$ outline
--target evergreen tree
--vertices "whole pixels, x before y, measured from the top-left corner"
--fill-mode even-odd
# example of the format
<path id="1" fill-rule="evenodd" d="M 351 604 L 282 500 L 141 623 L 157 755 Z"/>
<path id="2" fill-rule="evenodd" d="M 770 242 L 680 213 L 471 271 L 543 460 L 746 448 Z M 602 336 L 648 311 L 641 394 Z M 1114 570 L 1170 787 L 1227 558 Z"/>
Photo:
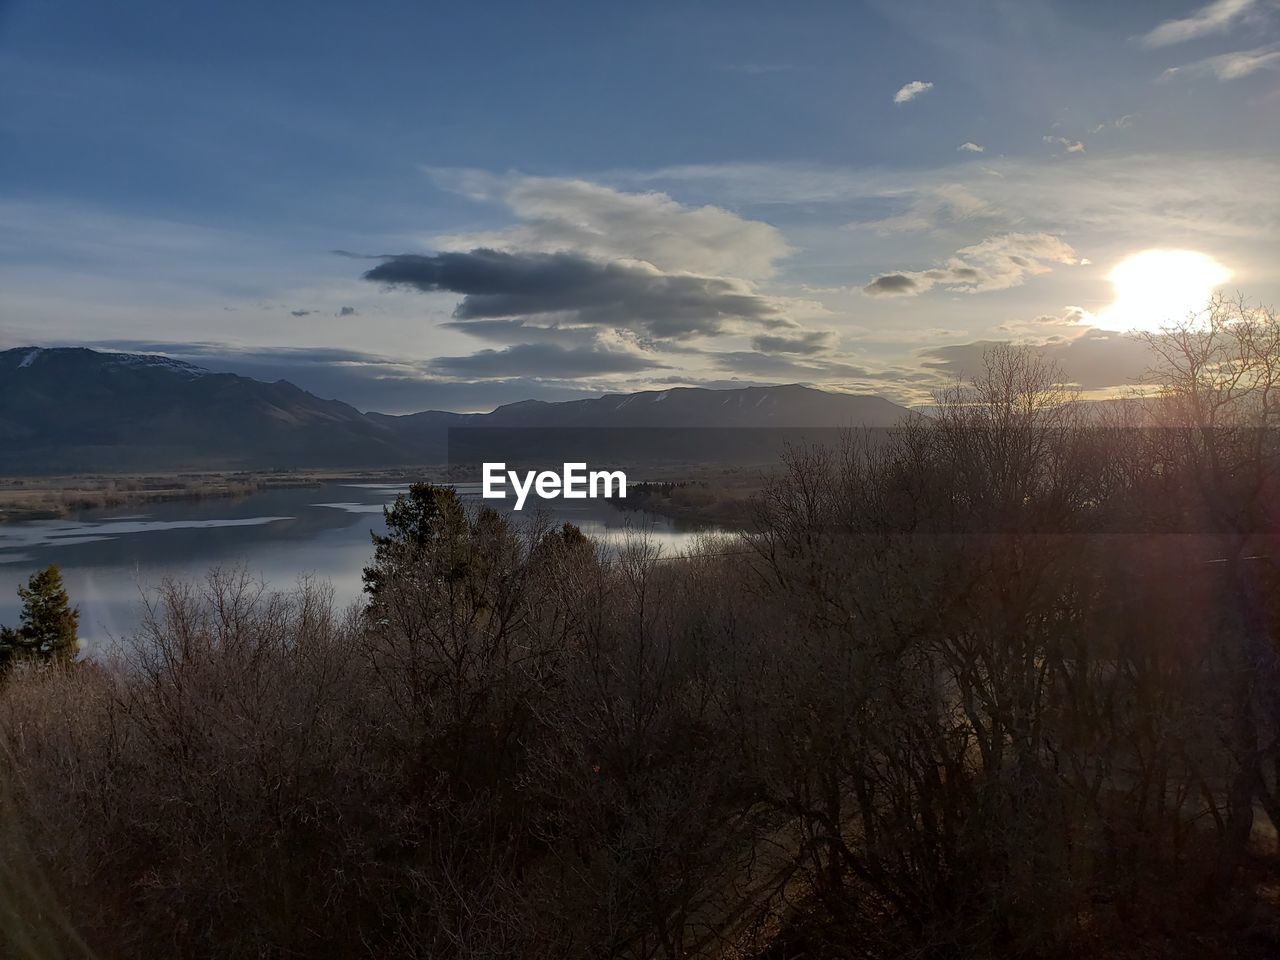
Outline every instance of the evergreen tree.
<path id="1" fill-rule="evenodd" d="M 375 599 L 385 579 L 396 570 L 403 570 L 421 559 L 423 554 L 433 542 L 457 533 L 466 526 L 461 504 L 453 488 L 421 482 L 411 485 L 408 495 L 399 495 L 391 506 L 383 509 L 388 535 L 373 534 L 374 560 L 363 571 L 364 590 Z"/>
<path id="2" fill-rule="evenodd" d="M 71 662 L 79 649 L 77 635 L 79 611 L 71 606 L 58 566 L 54 564 L 30 577 L 26 586 L 19 586 L 18 593 L 23 605 L 18 629 L 0 627 L 0 669 L 6 668 L 18 659 L 37 659 L 46 661 Z"/>

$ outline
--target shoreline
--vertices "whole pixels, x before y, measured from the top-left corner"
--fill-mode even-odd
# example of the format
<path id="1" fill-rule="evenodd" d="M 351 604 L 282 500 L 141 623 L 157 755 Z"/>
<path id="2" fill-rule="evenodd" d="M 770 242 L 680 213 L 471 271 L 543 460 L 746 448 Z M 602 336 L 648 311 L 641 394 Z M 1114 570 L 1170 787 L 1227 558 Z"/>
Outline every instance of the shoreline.
<path id="1" fill-rule="evenodd" d="M 407 482 L 420 479 L 434 479 L 439 470 L 397 468 L 382 470 L 318 470 L 271 472 L 164 472 L 129 474 L 95 474 L 0 478 L 0 524 L 69 518 L 79 512 L 160 502 L 243 497 L 273 489 L 315 487 L 327 482 Z"/>
<path id="2" fill-rule="evenodd" d="M 191 471 L 124 474 L 85 474 L 52 476 L 0 477 L 0 524 L 66 519 L 78 513 L 152 503 L 245 497 L 275 489 L 315 487 L 325 483 L 357 482 L 370 483 L 452 482 L 448 467 L 432 466 L 359 470 L 244 471 Z M 640 509 L 678 521 L 737 529 L 748 525 L 750 498 L 761 489 L 760 477 L 751 470 L 685 464 L 654 469 L 630 488 L 628 500 L 614 503 L 622 511 Z"/>

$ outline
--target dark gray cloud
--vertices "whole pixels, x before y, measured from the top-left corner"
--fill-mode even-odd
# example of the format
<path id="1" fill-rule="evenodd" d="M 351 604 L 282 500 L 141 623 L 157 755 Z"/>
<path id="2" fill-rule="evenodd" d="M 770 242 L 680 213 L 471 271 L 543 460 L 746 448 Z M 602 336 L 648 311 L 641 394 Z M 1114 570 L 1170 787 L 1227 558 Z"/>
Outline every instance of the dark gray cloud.
<path id="1" fill-rule="evenodd" d="M 759 335 L 753 339 L 752 344 L 755 349 L 764 353 L 772 353 L 814 355 L 828 351 L 831 347 L 835 336 L 827 331 L 810 331 L 793 336 L 769 335 Z"/>
<path id="2" fill-rule="evenodd" d="M 917 282 L 911 278 L 902 274 L 891 274 L 878 277 L 864 286 L 864 292 L 873 296 L 897 296 L 908 295 L 915 292 L 918 286 Z"/>
<path id="3" fill-rule="evenodd" d="M 1129 335 L 1089 328 L 1076 337 L 1054 337 L 1034 348 L 1061 367 L 1068 380 L 1086 390 L 1094 390 L 1139 384 L 1145 371 L 1152 365 L 1152 356 L 1147 346 Z M 922 351 L 924 366 L 951 379 L 974 376 L 982 371 L 984 353 L 995 344 L 1005 342 L 986 340 L 938 347 Z"/>
<path id="4" fill-rule="evenodd" d="M 439 357 L 429 362 L 432 372 L 445 376 L 473 379 L 523 377 L 559 379 L 639 372 L 665 366 L 639 354 L 583 348 L 565 348 L 551 344 L 517 344 L 500 350 L 487 349 L 468 356 Z"/>
<path id="5" fill-rule="evenodd" d="M 658 338 L 677 339 L 721 333 L 744 324 L 771 327 L 793 326 L 775 301 L 755 294 L 747 284 L 729 279 L 665 273 L 640 262 L 595 260 L 575 253 L 512 253 L 479 248 L 468 252 L 447 252 L 430 255 L 406 254 L 390 256 L 364 274 L 365 280 L 430 292 L 449 292 L 463 295 L 453 314 L 460 329 L 470 322 L 540 316 L 558 324 L 627 329 Z"/>
<path id="6" fill-rule="evenodd" d="M 315 311 L 304 309 L 295 309 L 290 311 L 292 316 L 297 317 L 302 317 L 310 315 Z"/>
<path id="7" fill-rule="evenodd" d="M 346 317 L 356 315 L 358 315 L 358 311 L 354 307 L 348 306 L 342 306 L 336 315 L 339 317 Z"/>

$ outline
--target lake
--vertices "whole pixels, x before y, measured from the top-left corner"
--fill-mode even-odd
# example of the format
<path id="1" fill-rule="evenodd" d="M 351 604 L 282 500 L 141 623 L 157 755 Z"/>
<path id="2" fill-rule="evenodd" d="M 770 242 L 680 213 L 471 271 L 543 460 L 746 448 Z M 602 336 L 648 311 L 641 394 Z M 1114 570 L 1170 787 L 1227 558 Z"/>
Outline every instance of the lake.
<path id="1" fill-rule="evenodd" d="M 330 483 L 308 488 L 273 489 L 239 498 L 173 501 L 82 513 L 68 519 L 0 524 L 0 624 L 17 625 L 20 604 L 15 589 L 34 571 L 56 562 L 62 569 L 69 594 L 81 612 L 80 631 L 86 652 L 135 629 L 142 593 L 163 577 L 202 578 L 211 567 L 241 565 L 275 589 L 288 590 L 303 576 L 314 576 L 331 582 L 340 606 L 358 599 L 361 591 L 361 571 L 372 555 L 371 532 L 385 533 L 381 509 L 407 490 L 407 485 Z M 700 532 L 687 524 L 644 512 L 621 511 L 601 500 L 535 502 L 533 495 L 519 518 L 544 510 L 557 525 L 567 521 L 615 549 L 633 532 L 646 531 L 666 556 L 685 552 Z M 478 483 L 456 485 L 464 500 L 480 503 Z M 491 501 L 499 510 L 513 501 Z"/>

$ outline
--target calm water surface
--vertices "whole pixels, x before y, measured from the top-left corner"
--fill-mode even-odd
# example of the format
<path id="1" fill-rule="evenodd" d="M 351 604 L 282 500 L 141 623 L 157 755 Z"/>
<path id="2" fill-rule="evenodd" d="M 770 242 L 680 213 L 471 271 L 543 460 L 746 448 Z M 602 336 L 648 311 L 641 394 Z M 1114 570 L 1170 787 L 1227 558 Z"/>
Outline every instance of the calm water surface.
<path id="1" fill-rule="evenodd" d="M 179 501 L 86 512 L 71 519 L 0 524 L 0 624 L 16 624 L 20 605 L 15 588 L 34 571 L 54 562 L 61 566 L 70 596 L 81 612 L 81 634 L 88 651 L 135 628 L 142 594 L 164 577 L 201 578 L 211 567 L 241 565 L 275 589 L 288 590 L 303 576 L 315 576 L 332 582 L 340 606 L 359 598 L 362 569 L 372 555 L 370 532 L 385 533 L 381 510 L 408 486 L 385 484 L 328 484 L 311 488 L 272 490 L 241 498 Z M 697 531 L 670 519 L 646 513 L 619 511 L 604 501 L 552 501 L 537 504 L 557 523 L 574 522 L 588 535 L 615 547 L 640 530 L 650 535 L 665 555 L 683 553 L 698 535 Z M 458 490 L 465 500 L 479 502 L 479 485 L 459 484 Z M 536 508 L 532 497 L 519 517 L 530 517 Z"/>

